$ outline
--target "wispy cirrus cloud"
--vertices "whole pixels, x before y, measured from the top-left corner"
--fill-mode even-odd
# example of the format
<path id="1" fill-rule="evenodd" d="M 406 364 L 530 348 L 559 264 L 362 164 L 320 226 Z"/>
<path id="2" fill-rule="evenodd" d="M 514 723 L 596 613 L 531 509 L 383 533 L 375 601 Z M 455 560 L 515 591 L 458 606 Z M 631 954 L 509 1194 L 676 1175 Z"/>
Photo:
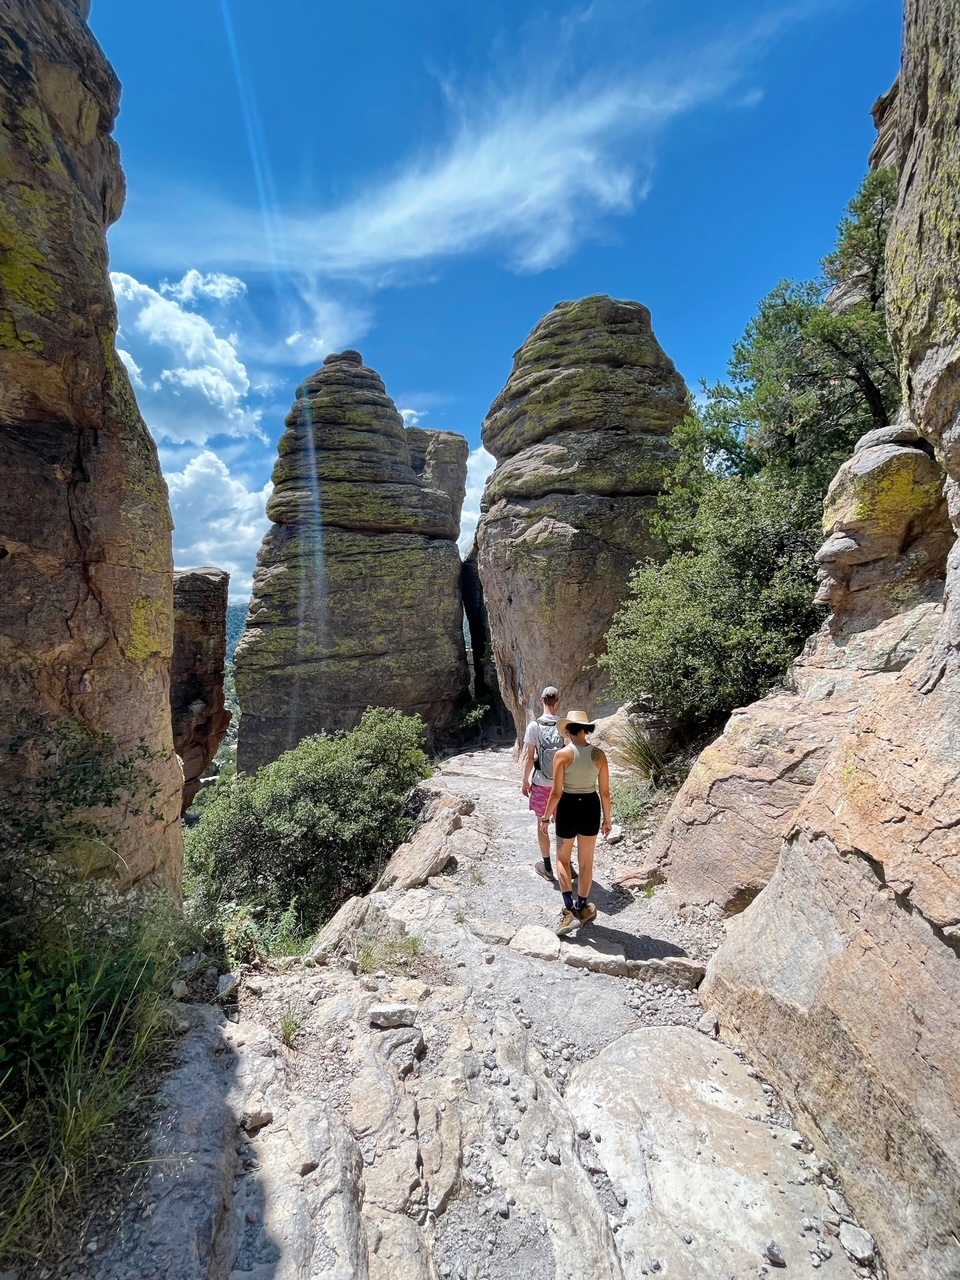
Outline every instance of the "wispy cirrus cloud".
<path id="1" fill-rule="evenodd" d="M 140 213 L 118 227 L 116 241 L 141 261 L 168 267 L 173 260 L 244 271 L 261 270 L 377 283 L 415 265 L 490 249 L 502 254 L 517 271 L 540 271 L 564 259 L 610 215 L 626 213 L 645 197 L 652 180 L 656 141 L 665 128 L 680 117 L 727 96 L 739 110 L 757 101 L 757 90 L 742 82 L 774 38 L 826 1 L 809 0 L 762 14 L 751 23 L 637 71 L 613 68 L 601 78 L 595 72 L 577 77 L 547 61 L 532 74 L 501 78 L 470 94 L 446 88 L 449 113 L 447 136 L 427 151 L 406 158 L 391 175 L 371 177 L 360 192 L 337 207 L 315 210 L 242 207 L 214 195 L 190 193 L 189 218 L 168 213 L 161 226 Z"/>

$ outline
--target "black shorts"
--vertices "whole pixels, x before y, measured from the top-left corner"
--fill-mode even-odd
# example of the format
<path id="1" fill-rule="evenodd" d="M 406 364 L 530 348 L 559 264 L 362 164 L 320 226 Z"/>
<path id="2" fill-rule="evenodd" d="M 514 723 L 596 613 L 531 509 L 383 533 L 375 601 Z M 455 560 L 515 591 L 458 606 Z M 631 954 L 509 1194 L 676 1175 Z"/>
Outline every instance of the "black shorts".
<path id="1" fill-rule="evenodd" d="M 564 792 L 560 798 L 555 812 L 556 838 L 565 840 L 578 836 L 595 836 L 599 833 L 602 815 L 600 796 L 597 792 L 582 794 Z"/>

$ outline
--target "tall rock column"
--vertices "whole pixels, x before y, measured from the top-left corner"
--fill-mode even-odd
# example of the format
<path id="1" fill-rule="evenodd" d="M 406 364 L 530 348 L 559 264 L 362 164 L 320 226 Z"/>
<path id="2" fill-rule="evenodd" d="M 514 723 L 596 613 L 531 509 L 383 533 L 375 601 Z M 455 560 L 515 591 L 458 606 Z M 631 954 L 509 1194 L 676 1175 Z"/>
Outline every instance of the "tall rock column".
<path id="1" fill-rule="evenodd" d="M 467 694 L 468 682 L 460 593 L 460 558 L 455 539 L 460 517 L 447 494 L 424 484 L 414 471 L 403 421 L 381 380 L 356 351 L 329 356 L 321 369 L 300 386 L 280 446 L 267 513 L 274 523 L 264 538 L 258 559 L 246 628 L 235 656 L 235 677 L 242 710 L 238 744 L 238 768 L 251 773 L 312 733 L 352 728 L 370 704 L 420 714 L 431 729 L 443 729 Z"/>
<path id="2" fill-rule="evenodd" d="M 599 711 L 608 680 L 590 659 L 605 650 L 605 635 L 626 593 L 629 576 L 640 559 L 657 554 L 648 523 L 662 485 L 663 467 L 673 454 L 668 438 L 687 410 L 687 387 L 653 334 L 649 309 L 639 304 L 598 295 L 559 304 L 539 322 L 515 356 L 512 373 L 483 424 L 483 442 L 498 461 L 485 489 L 477 535 L 479 573 L 488 612 L 501 692 L 520 737 L 545 682 L 559 686 L 565 705 L 585 705 Z"/>
<path id="3" fill-rule="evenodd" d="M 704 994 L 716 1005 L 725 1031 L 747 1046 L 766 1074 L 796 1101 L 799 1123 L 824 1140 L 840 1169 L 848 1197 L 881 1246 L 889 1275 L 920 1280 L 955 1280 L 960 1271 L 960 856 L 960 560 L 955 543 L 949 560 L 943 619 L 937 637 L 861 715 L 835 748 L 789 831 L 771 884 L 734 925 L 709 969 Z M 908 0 L 898 110 L 900 193 L 887 253 L 888 316 L 913 422 L 935 446 L 948 474 L 947 492 L 955 527 L 960 516 L 960 243 L 960 12 L 954 0 Z"/>
<path id="4" fill-rule="evenodd" d="M 229 573 L 214 566 L 174 572 L 174 647 L 171 678 L 171 711 L 175 748 L 182 761 L 184 777 L 182 811 L 188 810 L 200 788 L 200 779 L 213 760 L 226 735 L 232 714 L 225 709 L 224 690 Z"/>
<path id="5" fill-rule="evenodd" d="M 116 739 L 118 756 L 127 758 L 146 747 L 140 792 L 102 814 L 109 838 L 86 864 L 93 872 L 115 872 L 121 888 L 153 878 L 178 883 L 183 852 L 179 821 L 181 781 L 171 739 L 169 677 L 173 633 L 171 519 L 155 446 L 140 416 L 115 345 L 117 317 L 107 273 L 106 229 L 120 214 L 125 189 L 116 145 L 111 136 L 119 99 L 119 83 L 84 21 L 89 5 L 58 0 L 0 0 L 0 133 L 3 161 L 0 213 L 0 498 L 0 785 L 15 792 L 25 773 L 47 767 L 40 750 L 7 751 L 14 740 L 55 742 L 78 725 Z"/>

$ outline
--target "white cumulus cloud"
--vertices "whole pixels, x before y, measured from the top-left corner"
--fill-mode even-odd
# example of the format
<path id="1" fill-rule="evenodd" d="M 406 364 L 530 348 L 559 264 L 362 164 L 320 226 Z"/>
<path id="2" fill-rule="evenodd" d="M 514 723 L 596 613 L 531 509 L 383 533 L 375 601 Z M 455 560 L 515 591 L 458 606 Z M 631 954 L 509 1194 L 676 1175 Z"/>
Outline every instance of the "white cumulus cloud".
<path id="1" fill-rule="evenodd" d="M 174 520 L 174 558 L 177 569 L 213 565 L 226 570 L 231 574 L 230 594 L 232 599 L 247 599 L 250 593 L 253 568 L 261 541 L 269 525 L 264 510 L 271 488 L 270 482 L 261 489 L 249 489 L 242 479 L 233 476 L 223 459 L 209 449 L 204 449 L 178 470 L 165 470 Z"/>
<path id="2" fill-rule="evenodd" d="M 496 459 L 481 446 L 471 451 L 468 459 L 466 492 L 461 520 L 461 531 L 459 541 L 460 553 L 465 556 L 470 549 L 480 514 L 480 503 L 487 478 L 493 471 L 496 465 Z"/>
<path id="3" fill-rule="evenodd" d="M 221 336 L 206 317 L 186 307 L 180 298 L 165 295 L 125 273 L 112 272 L 111 279 L 117 301 L 120 323 L 118 339 L 123 345 L 122 359 L 130 372 L 144 417 L 157 439 L 203 443 L 218 435 L 243 436 L 260 434 L 260 412 L 246 402 L 251 383 L 233 336 Z"/>
<path id="4" fill-rule="evenodd" d="M 246 284 L 237 277 L 218 272 L 214 273 L 202 273 L 195 268 L 190 268 L 184 275 L 181 280 L 175 283 L 163 282 L 160 286 L 161 293 L 183 302 L 187 302 L 204 297 L 223 302 L 232 300 L 246 293 Z"/>

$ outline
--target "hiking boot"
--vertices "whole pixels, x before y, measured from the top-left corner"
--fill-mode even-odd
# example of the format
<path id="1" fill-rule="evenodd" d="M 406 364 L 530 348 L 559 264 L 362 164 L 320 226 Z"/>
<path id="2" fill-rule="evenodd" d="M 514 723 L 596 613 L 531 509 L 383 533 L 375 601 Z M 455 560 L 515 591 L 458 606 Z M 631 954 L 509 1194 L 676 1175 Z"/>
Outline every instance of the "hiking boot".
<path id="1" fill-rule="evenodd" d="M 592 922 L 597 917 L 597 907 L 588 901 L 576 914 L 581 925 L 586 925 Z"/>
<path id="2" fill-rule="evenodd" d="M 558 937 L 562 937 L 571 932 L 579 927 L 580 922 L 576 913 L 570 909 L 565 907 L 562 912 L 560 921 L 555 931 Z"/>
<path id="3" fill-rule="evenodd" d="M 542 860 L 535 863 L 535 872 L 544 880 L 552 886 L 556 883 L 553 875 L 547 869 Z"/>

